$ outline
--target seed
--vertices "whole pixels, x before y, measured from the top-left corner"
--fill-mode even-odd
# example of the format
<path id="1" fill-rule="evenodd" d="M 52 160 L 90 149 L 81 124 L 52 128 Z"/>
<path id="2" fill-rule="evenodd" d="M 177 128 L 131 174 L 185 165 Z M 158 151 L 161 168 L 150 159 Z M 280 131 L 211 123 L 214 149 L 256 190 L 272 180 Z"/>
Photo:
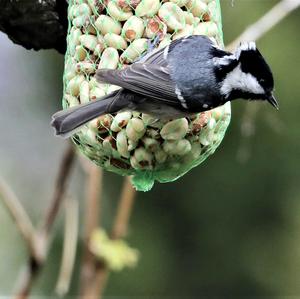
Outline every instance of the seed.
<path id="1" fill-rule="evenodd" d="M 207 125 L 208 121 L 209 121 L 210 113 L 204 112 L 205 113 L 200 113 L 195 120 L 192 121 L 191 126 L 191 131 L 194 135 L 198 134 L 205 125 Z"/>
<path id="2" fill-rule="evenodd" d="M 104 48 L 104 43 L 98 43 L 95 48 L 94 53 L 94 55 L 98 56 L 99 57 L 100 57 L 102 52 L 103 52 Z"/>
<path id="3" fill-rule="evenodd" d="M 79 94 L 80 89 L 80 85 L 85 79 L 84 75 L 77 75 L 69 81 L 67 85 L 66 90 L 68 92 L 72 95 L 74 96 L 78 96 Z"/>
<path id="4" fill-rule="evenodd" d="M 180 30 L 172 36 L 172 39 L 175 40 L 183 37 L 192 35 L 193 33 L 194 27 L 192 25 L 188 25 L 188 23 L 184 28 Z"/>
<path id="5" fill-rule="evenodd" d="M 202 18 L 203 14 L 207 12 L 208 10 L 207 4 L 206 4 L 201 0 L 190 0 L 186 5 L 187 9 L 196 17 Z"/>
<path id="6" fill-rule="evenodd" d="M 128 148 L 127 139 L 125 130 L 121 130 L 117 135 L 116 140 L 117 149 L 121 156 L 126 157 L 124 158 L 129 158 L 130 156 L 130 152 L 129 154 Z"/>
<path id="7" fill-rule="evenodd" d="M 218 22 L 219 17 L 217 13 L 216 14 L 217 10 L 216 8 L 217 4 L 216 1 L 212 1 L 208 3 L 208 14 L 207 14 L 209 18 L 213 21 Z"/>
<path id="8" fill-rule="evenodd" d="M 98 130 L 99 128 L 100 132 L 103 132 L 108 131 L 110 126 L 111 126 L 112 120 L 112 116 L 109 114 L 105 114 L 107 115 L 103 115 L 97 118 L 98 124 Z"/>
<path id="9" fill-rule="evenodd" d="M 95 22 L 95 26 L 96 26 L 99 31 L 100 29 L 101 34 L 104 35 L 108 33 L 112 33 L 119 34 L 121 33 L 121 23 L 118 21 L 114 19 L 109 16 L 104 15 L 100 15 Z"/>
<path id="10" fill-rule="evenodd" d="M 103 68 L 112 69 L 116 69 L 118 65 L 119 60 L 119 56 L 118 52 L 115 48 L 111 47 L 107 48 L 103 51 L 100 62 L 98 66 L 98 69 L 105 69 Z"/>
<path id="11" fill-rule="evenodd" d="M 131 41 L 141 38 L 143 34 L 144 30 L 144 23 L 142 19 L 136 16 L 132 16 L 127 20 L 123 26 L 122 33 L 122 35 L 126 40 Z"/>
<path id="12" fill-rule="evenodd" d="M 159 133 L 159 131 L 156 131 L 158 130 L 148 128 L 146 132 L 146 135 L 152 138 L 153 139 L 160 139 L 161 137 Z"/>
<path id="13" fill-rule="evenodd" d="M 146 24 L 145 36 L 148 38 L 152 39 L 156 37 L 156 36 L 160 36 L 161 40 L 165 36 L 167 31 L 167 27 L 165 23 L 161 21 L 161 19 L 156 16 L 152 17 L 154 18 L 147 19 Z"/>
<path id="14" fill-rule="evenodd" d="M 124 111 L 117 114 L 114 118 L 110 128 L 113 132 L 119 132 L 124 127 L 128 124 L 128 122 L 132 116 L 132 112 L 128 111 Z"/>
<path id="15" fill-rule="evenodd" d="M 141 17 L 151 17 L 155 15 L 158 11 L 161 5 L 159 0 L 142 0 L 136 8 L 135 11 L 136 16 Z"/>
<path id="16" fill-rule="evenodd" d="M 102 143 L 103 149 L 107 154 L 111 154 L 112 153 L 115 148 L 116 150 L 116 143 L 113 137 L 112 136 L 109 136 L 105 137 Z"/>
<path id="17" fill-rule="evenodd" d="M 132 42 L 125 51 L 121 54 L 120 58 L 121 62 L 126 63 L 131 63 L 135 61 L 144 51 L 146 51 L 148 46 L 147 39 L 143 38 L 139 39 L 137 39 Z"/>
<path id="18" fill-rule="evenodd" d="M 141 116 L 143 121 L 146 126 L 150 125 L 158 120 L 158 119 L 149 114 L 143 113 L 142 112 L 142 116 Z"/>
<path id="19" fill-rule="evenodd" d="M 107 11 L 110 16 L 114 19 L 118 20 L 119 21 L 125 21 L 127 20 L 133 15 L 131 11 L 127 12 L 125 12 L 113 1 L 109 1 L 107 5 Z"/>
<path id="20" fill-rule="evenodd" d="M 188 0 L 170 0 L 170 2 L 172 2 L 179 6 L 180 7 L 184 6 L 190 1 Z"/>
<path id="21" fill-rule="evenodd" d="M 190 142 L 186 139 L 183 139 L 179 140 L 168 140 L 164 141 L 163 145 L 163 149 L 167 154 L 172 155 L 178 155 L 182 156 L 186 154 L 191 150 L 191 146 Z"/>
<path id="22" fill-rule="evenodd" d="M 81 15 L 79 16 L 75 18 L 74 18 L 72 22 L 73 26 L 78 27 L 76 28 L 87 27 L 90 23 L 90 21 L 89 17 L 84 15 Z"/>
<path id="23" fill-rule="evenodd" d="M 168 156 L 166 152 L 161 149 L 158 150 L 154 152 L 155 160 L 159 163 L 164 163 L 166 160 Z"/>
<path id="24" fill-rule="evenodd" d="M 77 61 L 81 61 L 85 60 L 85 59 L 87 55 L 87 53 L 85 49 L 82 45 L 78 45 L 77 47 L 76 45 L 75 52 L 74 57 L 75 57 Z"/>
<path id="25" fill-rule="evenodd" d="M 110 115 L 108 113 L 107 115 L 103 115 L 89 122 L 89 128 L 97 132 L 101 133 L 99 134 L 107 132 L 111 123 L 112 119 Z"/>
<path id="26" fill-rule="evenodd" d="M 95 100 L 100 98 L 106 95 L 105 91 L 102 89 L 98 87 L 95 87 L 91 89 L 90 92 L 90 100 Z"/>
<path id="27" fill-rule="evenodd" d="M 183 12 L 181 8 L 175 4 L 170 2 L 167 2 L 163 4 L 159 10 L 158 14 L 161 19 L 165 22 L 170 29 L 176 31 L 184 28 L 185 26 L 185 17 Z"/>
<path id="28" fill-rule="evenodd" d="M 216 120 L 214 118 L 210 118 L 207 124 L 207 128 L 210 130 L 213 130 L 216 126 Z"/>
<path id="29" fill-rule="evenodd" d="M 182 12 L 184 13 L 185 19 L 186 24 L 193 25 L 195 24 L 195 20 L 194 15 L 190 12 L 186 11 Z"/>
<path id="30" fill-rule="evenodd" d="M 67 61 L 66 59 L 65 66 L 65 77 L 67 81 L 69 81 L 77 75 L 76 69 L 75 65 L 76 67 L 76 61 L 73 59 L 68 59 Z"/>
<path id="31" fill-rule="evenodd" d="M 159 48 L 163 48 L 170 44 L 172 36 L 171 34 L 167 33 L 161 41 L 158 47 Z"/>
<path id="32" fill-rule="evenodd" d="M 129 120 L 127 125 L 126 127 L 126 131 L 127 137 L 131 140 L 135 142 L 139 140 L 145 133 L 146 129 L 144 124 L 142 120 L 138 118 L 133 118 Z"/>
<path id="33" fill-rule="evenodd" d="M 218 28 L 216 24 L 216 23 L 210 21 L 208 22 L 203 22 L 198 24 L 194 29 L 193 35 L 203 35 L 212 36 L 216 36 L 218 32 Z"/>
<path id="34" fill-rule="evenodd" d="M 138 141 L 135 141 L 128 139 L 128 151 L 131 151 L 137 147 L 138 143 Z"/>
<path id="35" fill-rule="evenodd" d="M 81 104 L 88 103 L 89 101 L 89 85 L 88 81 L 84 80 L 80 85 L 80 102 Z"/>
<path id="36" fill-rule="evenodd" d="M 168 140 L 177 140 L 182 138 L 187 134 L 188 130 L 188 122 L 186 118 L 180 118 L 182 119 L 177 119 L 169 122 L 164 125 L 160 133 L 163 139 Z"/>
<path id="37" fill-rule="evenodd" d="M 80 43 L 79 37 L 83 34 L 82 33 L 80 29 L 73 27 L 72 27 L 70 31 L 70 39 L 69 43 L 76 44 L 74 45 L 79 45 Z"/>
<path id="38" fill-rule="evenodd" d="M 138 162 L 136 158 L 133 156 L 130 157 L 130 161 L 132 168 L 133 168 L 137 170 L 141 168 L 141 167 Z"/>
<path id="39" fill-rule="evenodd" d="M 74 6 L 73 13 L 73 15 L 77 17 L 78 16 L 84 15 L 85 16 L 90 16 L 91 14 L 91 9 L 89 5 L 85 3 L 83 3 L 77 6 Z"/>
<path id="40" fill-rule="evenodd" d="M 116 49 L 121 49 L 123 50 L 127 48 L 127 43 L 123 37 L 114 33 L 107 33 L 106 35 L 105 33 L 104 40 L 105 42 L 108 47 L 112 47 Z"/>
<path id="41" fill-rule="evenodd" d="M 69 108 L 70 107 L 76 106 L 80 104 L 78 98 L 68 94 L 67 95 L 66 93 L 64 97 L 66 102 Z"/>
<path id="42" fill-rule="evenodd" d="M 79 37 L 79 40 L 84 47 L 92 51 L 95 51 L 95 49 L 98 43 L 97 37 L 96 37 L 93 35 L 83 35 Z"/>
<path id="43" fill-rule="evenodd" d="M 213 141 L 214 139 L 214 135 L 213 131 L 208 130 L 210 129 L 204 128 L 200 133 L 200 135 L 199 140 L 202 145 L 206 146 L 210 145 Z"/>
<path id="44" fill-rule="evenodd" d="M 118 6 L 124 11 L 131 11 L 131 8 L 135 9 L 137 6 L 141 1 L 142 0 L 118 0 Z"/>
<path id="45" fill-rule="evenodd" d="M 102 0 L 87 0 L 88 3 L 92 10 L 95 15 L 97 15 L 101 13 L 103 11 L 105 7 Z"/>
<path id="46" fill-rule="evenodd" d="M 114 91 L 121 89 L 121 87 L 116 85 L 112 85 L 110 84 L 107 89 L 106 92 L 106 94 L 112 93 Z"/>
<path id="47" fill-rule="evenodd" d="M 92 63 L 86 61 L 82 61 L 84 62 L 80 62 L 76 64 L 76 69 L 78 73 L 83 72 L 81 73 L 87 74 L 91 74 L 95 73 L 96 69 L 95 70 L 95 65 L 96 64 Z"/>
<path id="48" fill-rule="evenodd" d="M 136 149 L 135 149 L 134 153 L 134 157 L 136 160 L 136 161 L 140 167 L 141 168 L 152 168 L 152 165 L 153 155 L 145 149 L 141 147 Z"/>
<path id="49" fill-rule="evenodd" d="M 212 118 L 213 116 L 216 121 L 217 121 L 221 119 L 223 115 L 223 113 L 224 107 L 222 106 L 220 107 L 215 108 L 211 111 L 212 115 Z"/>
<path id="50" fill-rule="evenodd" d="M 99 147 L 99 144 L 97 140 L 97 136 L 94 130 L 87 128 L 83 131 L 84 133 L 81 138 L 81 140 L 82 142 L 87 144 L 91 146 L 94 146 Z"/>
<path id="51" fill-rule="evenodd" d="M 201 153 L 201 145 L 198 143 L 192 143 L 191 146 L 191 150 L 186 154 L 184 158 L 184 162 L 187 163 L 193 162 L 197 159 L 198 159 Z"/>
<path id="52" fill-rule="evenodd" d="M 155 139 L 154 139 L 147 137 L 144 136 L 142 139 L 143 145 L 144 143 L 145 148 L 151 152 L 154 152 L 159 149 L 160 145 L 158 141 Z"/>

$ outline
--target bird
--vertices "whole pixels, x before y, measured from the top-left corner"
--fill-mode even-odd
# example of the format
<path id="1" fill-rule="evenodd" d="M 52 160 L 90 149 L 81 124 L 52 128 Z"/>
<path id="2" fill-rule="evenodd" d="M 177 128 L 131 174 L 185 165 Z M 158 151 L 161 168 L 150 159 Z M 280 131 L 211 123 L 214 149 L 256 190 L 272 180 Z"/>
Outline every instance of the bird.
<path id="1" fill-rule="evenodd" d="M 278 109 L 278 104 L 273 94 L 274 88 L 274 81 L 272 71 L 264 58 L 256 46 L 255 42 L 241 42 L 234 52 L 228 52 L 215 45 L 208 37 L 200 35 L 191 35 L 173 41 L 165 47 L 153 49 L 144 55 L 141 59 L 122 69 L 98 69 L 95 76 L 98 82 L 116 85 L 121 88 L 103 97 L 85 104 L 59 111 L 53 115 L 51 124 L 54 128 L 56 134 L 65 138 L 69 137 L 84 124 L 104 114 L 115 113 L 124 110 L 131 110 L 149 114 L 161 119 L 174 119 L 188 116 L 215 108 L 233 100 L 240 99 L 251 101 L 257 100 L 269 102 L 273 106 Z"/>

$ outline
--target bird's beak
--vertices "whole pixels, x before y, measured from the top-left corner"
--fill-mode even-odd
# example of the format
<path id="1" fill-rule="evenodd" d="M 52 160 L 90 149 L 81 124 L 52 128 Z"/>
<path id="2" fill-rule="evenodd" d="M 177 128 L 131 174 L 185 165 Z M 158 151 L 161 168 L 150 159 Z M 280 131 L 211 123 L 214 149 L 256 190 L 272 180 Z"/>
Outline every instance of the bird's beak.
<path id="1" fill-rule="evenodd" d="M 267 97 L 267 101 L 274 107 L 278 110 L 279 110 L 279 106 L 278 103 L 275 98 L 273 94 L 272 93 Z"/>

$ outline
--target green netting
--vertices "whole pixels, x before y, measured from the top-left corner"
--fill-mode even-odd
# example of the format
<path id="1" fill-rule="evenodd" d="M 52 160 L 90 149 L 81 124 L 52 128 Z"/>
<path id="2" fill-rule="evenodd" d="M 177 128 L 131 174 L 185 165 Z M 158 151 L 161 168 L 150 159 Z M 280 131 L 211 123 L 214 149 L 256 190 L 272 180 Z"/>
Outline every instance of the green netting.
<path id="1" fill-rule="evenodd" d="M 219 0 L 174 0 L 170 1 L 148 0 L 69 0 L 69 8 L 68 12 L 69 28 L 67 40 L 68 46 L 65 59 L 64 88 L 63 107 L 65 108 L 92 101 L 120 87 L 100 83 L 95 80 L 94 76 L 97 69 L 106 68 L 114 69 L 123 68 L 137 60 L 146 51 L 150 41 L 159 36 L 159 42 L 158 47 L 164 47 L 173 40 L 188 35 L 208 35 L 218 46 L 223 46 L 223 41 Z M 186 118 L 168 121 L 159 120 L 150 115 L 133 111 L 123 111 L 113 115 L 109 114 L 97 118 L 89 123 L 73 136 L 73 140 L 84 155 L 103 168 L 121 175 L 133 175 L 132 181 L 137 190 L 150 190 L 155 180 L 162 182 L 174 181 L 192 168 L 198 165 L 214 152 L 222 140 L 230 120 L 231 113 L 230 102 L 221 107 Z"/>

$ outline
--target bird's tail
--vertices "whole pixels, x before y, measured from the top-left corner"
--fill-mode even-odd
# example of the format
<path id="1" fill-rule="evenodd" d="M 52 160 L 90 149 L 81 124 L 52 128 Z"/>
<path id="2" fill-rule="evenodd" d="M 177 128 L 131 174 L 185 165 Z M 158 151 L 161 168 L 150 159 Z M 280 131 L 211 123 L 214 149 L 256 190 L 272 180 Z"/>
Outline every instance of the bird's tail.
<path id="1" fill-rule="evenodd" d="M 69 137 L 81 126 L 93 119 L 104 114 L 116 112 L 128 106 L 126 99 L 126 97 L 120 101 L 118 100 L 121 98 L 122 90 L 118 90 L 104 97 L 94 101 L 64 110 L 59 111 L 52 116 L 52 120 L 51 124 L 54 128 L 56 134 L 65 138 Z"/>

